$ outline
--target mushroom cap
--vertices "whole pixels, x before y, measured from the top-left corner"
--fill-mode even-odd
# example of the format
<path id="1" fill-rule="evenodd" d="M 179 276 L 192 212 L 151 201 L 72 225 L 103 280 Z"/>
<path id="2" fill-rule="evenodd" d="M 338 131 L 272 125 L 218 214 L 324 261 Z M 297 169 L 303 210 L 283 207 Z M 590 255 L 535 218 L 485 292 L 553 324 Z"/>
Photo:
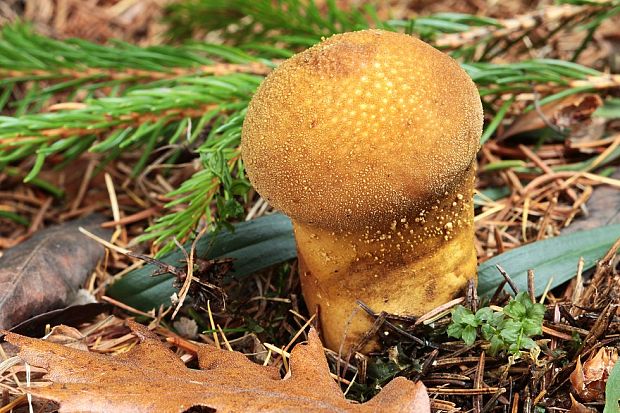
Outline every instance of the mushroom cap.
<path id="1" fill-rule="evenodd" d="M 483 122 L 481 101 L 474 83 L 454 59 L 412 36 L 379 30 L 366 30 L 335 35 L 285 61 L 266 78 L 249 104 L 242 131 L 242 154 L 248 175 L 256 190 L 271 204 L 295 220 L 334 229 L 351 229 L 397 219 L 407 211 L 427 205 L 439 199 L 461 182 L 478 149 Z"/>

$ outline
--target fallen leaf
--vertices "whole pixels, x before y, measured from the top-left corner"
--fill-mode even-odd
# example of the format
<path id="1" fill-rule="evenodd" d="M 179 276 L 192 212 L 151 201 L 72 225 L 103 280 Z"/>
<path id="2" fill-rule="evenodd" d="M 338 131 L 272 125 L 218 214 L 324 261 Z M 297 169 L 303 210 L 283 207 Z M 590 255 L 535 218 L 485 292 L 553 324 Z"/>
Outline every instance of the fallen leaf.
<path id="1" fill-rule="evenodd" d="M 84 342 L 85 337 L 76 328 L 63 325 L 58 325 L 53 327 L 50 333 L 45 337 L 48 342 L 59 344 L 81 350 L 88 351 L 88 346 Z"/>
<path id="2" fill-rule="evenodd" d="M 605 390 L 607 380 L 614 366 L 618 359 L 618 349 L 603 347 L 592 357 L 582 365 L 581 360 L 578 358 L 575 370 L 571 373 L 570 380 L 574 390 L 581 399 L 587 402 L 604 400 Z"/>
<path id="3" fill-rule="evenodd" d="M 77 291 L 104 253 L 103 247 L 79 233 L 78 227 L 82 226 L 102 236 L 110 231 L 98 229 L 103 218 L 99 216 L 93 216 L 73 221 L 37 232 L 32 238 L 6 251 L 0 259 L 0 329 L 7 329 L 35 315 L 65 306 L 70 299 Z"/>
<path id="4" fill-rule="evenodd" d="M 183 412 L 194 406 L 215 409 L 218 413 L 231 412 L 264 412 L 268 411 L 305 412 L 395 412 L 430 413 L 430 401 L 422 382 L 414 383 L 400 376 L 388 383 L 369 403 L 355 404 L 346 400 L 340 388 L 329 375 L 329 370 L 320 340 L 315 330 L 310 330 L 307 344 L 297 344 L 290 355 L 290 373 L 282 380 L 276 368 L 255 364 L 240 353 L 221 350 L 209 345 L 198 346 L 197 353 L 200 370 L 190 369 L 152 333 L 139 324 L 129 321 L 128 325 L 139 338 L 141 342 L 126 353 L 112 356 L 82 351 L 45 341 L 8 333 L 5 340 L 20 347 L 19 356 L 29 364 L 47 369 L 46 379 L 53 383 L 46 387 L 34 387 L 27 390 L 34 395 L 60 403 L 60 412 L 108 412 L 112 411 L 151 412 Z"/>
<path id="5" fill-rule="evenodd" d="M 586 406 L 576 400 L 572 394 L 570 394 L 571 403 L 571 407 L 569 411 L 569 413 L 597 413 L 597 410 Z"/>
<path id="6" fill-rule="evenodd" d="M 89 303 L 87 304 L 74 305 L 60 309 L 52 310 L 35 316 L 13 327 L 10 331 L 19 334 L 30 336 L 41 336 L 45 334 L 47 325 L 56 325 L 77 326 L 91 320 L 101 313 L 112 311 L 112 305 L 105 303 Z"/>
<path id="7" fill-rule="evenodd" d="M 591 122 L 592 115 L 602 104 L 602 100 L 597 94 L 576 94 L 567 97 L 561 100 L 549 103 L 540 107 L 540 111 L 530 111 L 516 118 L 509 128 L 502 134 L 501 138 L 504 139 L 522 133 L 542 129 L 551 125 L 555 126 L 562 130 L 571 130 L 571 135 L 580 134 Z"/>

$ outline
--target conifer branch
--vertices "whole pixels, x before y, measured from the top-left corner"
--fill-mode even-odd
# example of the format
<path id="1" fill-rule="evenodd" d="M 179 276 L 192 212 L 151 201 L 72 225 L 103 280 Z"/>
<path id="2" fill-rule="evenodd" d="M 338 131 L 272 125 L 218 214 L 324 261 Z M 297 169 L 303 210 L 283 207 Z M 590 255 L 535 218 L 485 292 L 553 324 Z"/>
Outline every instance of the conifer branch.
<path id="1" fill-rule="evenodd" d="M 172 239 L 188 237 L 199 222 L 217 226 L 243 214 L 242 201 L 250 186 L 245 176 L 239 150 L 242 123 L 248 102 L 259 83 L 279 62 L 276 58 L 290 56 L 297 48 L 312 45 L 323 35 L 373 26 L 416 33 L 438 46 L 452 50 L 464 60 L 463 66 L 475 81 L 490 111 L 498 109 L 497 118 L 507 115 L 506 103 L 523 93 L 538 92 L 541 104 L 578 92 L 616 88 L 620 85 L 619 75 L 610 75 L 573 63 L 549 59 L 502 64 L 473 61 L 473 56 L 463 52 L 479 45 L 500 45 L 497 41 L 522 35 L 543 23 L 566 27 L 568 22 L 594 22 L 603 14 L 617 13 L 620 9 L 618 0 L 576 1 L 530 15 L 504 20 L 448 13 L 409 20 L 379 21 L 369 8 L 352 12 L 338 10 L 333 2 L 328 2 L 327 14 L 322 14 L 307 1 L 280 0 L 288 5 L 286 12 L 274 10 L 272 0 L 231 0 L 230 4 L 213 0 L 179 2 L 180 7 L 209 6 L 212 13 L 230 8 L 247 14 L 247 25 L 223 37 L 239 47 L 200 43 L 142 48 L 118 42 L 103 47 L 81 40 L 58 41 L 34 34 L 26 25 L 4 27 L 0 41 L 0 110 L 8 104 L 14 116 L 0 117 L 0 169 L 28 157 L 34 157 L 26 180 L 32 183 L 48 156 L 56 153 L 69 160 L 86 151 L 104 153 L 110 160 L 123 149 L 139 148 L 144 152 L 133 172 L 136 177 L 143 172 L 153 148 L 186 140 L 200 158 L 202 168 L 168 195 L 168 213 L 151 226 L 141 240 L 151 239 L 163 245 L 165 251 L 173 246 Z M 208 31 L 216 26 L 225 31 L 230 21 L 212 21 L 210 16 L 203 27 Z M 26 91 L 20 98 L 11 100 L 12 92 L 19 87 Z M 278 41 L 279 47 L 265 45 Z M 256 32 L 257 23 L 263 28 Z M 201 14 L 191 13 L 193 19 Z"/>
<path id="2" fill-rule="evenodd" d="M 89 67 L 82 70 L 77 68 L 52 68 L 29 70 L 20 70 L 0 68 L 0 78 L 9 79 L 87 79 L 129 81 L 142 80 L 149 81 L 174 79 L 183 76 L 192 76 L 211 75 L 220 76 L 237 73 L 244 73 L 262 75 L 268 74 L 274 67 L 261 62 L 252 62 L 244 64 L 217 63 L 189 68 L 173 67 L 166 71 L 159 71 L 127 68 L 120 71 L 116 69 L 93 68 Z"/>
<path id="3" fill-rule="evenodd" d="M 506 50 L 515 44 L 511 39 L 526 35 L 536 28 L 556 26 L 551 32 L 562 30 L 567 31 L 581 24 L 595 24 L 602 19 L 620 12 L 620 0 L 577 0 L 565 1 L 556 6 L 551 6 L 509 19 L 496 19 L 458 13 L 441 13 L 413 18 L 380 20 L 377 16 L 377 11 L 372 5 L 350 6 L 346 11 L 338 9 L 334 1 L 327 1 L 324 11 L 319 10 L 312 0 L 282 0 L 275 2 L 268 0 L 232 0 L 225 2 L 214 0 L 188 0 L 168 6 L 169 37 L 178 41 L 216 30 L 228 43 L 249 49 L 263 50 L 265 57 L 288 56 L 288 51 L 274 48 L 266 45 L 278 42 L 292 50 L 314 44 L 322 37 L 339 32 L 358 30 L 372 27 L 415 34 L 437 47 L 452 50 L 459 56 L 467 56 L 463 48 L 469 49 L 480 44 L 487 45 L 502 40 L 501 44 L 493 44 L 493 49 Z"/>

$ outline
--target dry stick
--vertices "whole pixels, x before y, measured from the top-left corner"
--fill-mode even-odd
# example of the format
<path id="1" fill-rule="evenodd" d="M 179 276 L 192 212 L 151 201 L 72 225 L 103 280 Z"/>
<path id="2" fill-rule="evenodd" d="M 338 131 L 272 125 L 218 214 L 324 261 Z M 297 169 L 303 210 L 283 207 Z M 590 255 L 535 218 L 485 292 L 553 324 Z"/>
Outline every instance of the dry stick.
<path id="1" fill-rule="evenodd" d="M 519 293 L 519 291 L 517 287 L 514 282 L 503 268 L 498 264 L 496 264 L 496 267 L 500 273 L 504 278 L 507 282 L 513 291 L 515 295 Z"/>
<path id="2" fill-rule="evenodd" d="M 481 413 L 487 413 L 491 411 L 494 408 L 498 398 L 505 392 L 505 388 L 504 391 L 500 391 L 494 394 L 485 405 L 482 410 Z"/>
<path id="3" fill-rule="evenodd" d="M 590 171 L 594 169 L 608 157 L 620 144 L 620 134 L 618 134 L 613 137 L 613 141 L 610 146 L 609 146 L 598 156 L 594 159 L 590 165 L 587 170 Z"/>
<path id="4" fill-rule="evenodd" d="M 12 362 L 8 362 L 9 358 L 7 354 L 5 353 L 4 349 L 1 345 L 0 348 L 0 357 L 4 360 L 0 365 L 2 365 L 7 362 L 7 365 L 11 365 L 6 368 L 11 367 Z M 17 375 L 14 371 L 9 372 L 9 373 L 12 377 L 14 381 L 20 388 L 22 385 Z M 4 373 L 4 368 L 2 368 L 1 370 L 0 368 L 0 373 Z"/>
<path id="5" fill-rule="evenodd" d="M 312 322 L 316 317 L 316 313 L 314 313 L 297 332 L 289 342 L 284 348 L 284 351 L 288 351 L 288 350 L 297 339 L 305 330 Z"/>
<path id="6" fill-rule="evenodd" d="M 404 336 L 420 345 L 429 347 L 436 348 L 436 346 L 428 342 L 424 341 L 417 337 L 400 328 L 392 323 L 386 319 L 387 313 L 382 311 L 379 316 L 369 307 L 365 303 L 360 300 L 357 300 L 356 303 L 365 311 L 370 315 L 376 317 L 380 317 L 382 316 L 384 320 L 383 323 L 398 333 Z"/>
<path id="7" fill-rule="evenodd" d="M 114 185 L 110 174 L 105 173 L 104 177 L 110 200 L 111 210 L 112 208 L 113 217 L 115 221 L 120 221 L 120 210 L 116 193 Z M 122 227 L 119 225 L 117 225 L 113 234 L 111 238 L 111 242 L 115 242 L 118 238 L 122 231 Z"/>
<path id="8" fill-rule="evenodd" d="M 539 226 L 539 230 L 535 240 L 541 240 L 543 237 L 550 218 L 553 210 L 556 208 L 558 200 L 557 197 L 554 196 L 551 201 L 551 203 L 547 209 L 546 207 L 545 213 L 541 222 Z M 577 200 L 575 203 L 576 204 Z"/>
<path id="9" fill-rule="evenodd" d="M 178 294 L 178 302 L 171 317 L 173 320 L 184 303 L 185 300 L 190 289 L 191 283 L 194 279 L 193 273 L 194 267 L 194 259 L 197 241 L 206 233 L 208 228 L 206 225 L 197 235 L 191 245 L 189 254 L 181 244 L 174 237 L 174 243 L 178 246 L 185 257 L 187 265 L 186 277 L 185 278 L 182 286 Z M 214 337 L 219 349 L 219 342 L 217 339 L 217 334 L 215 330 L 215 325 L 213 322 L 209 302 L 207 302 L 211 320 L 212 328 L 214 331 Z"/>
<path id="10" fill-rule="evenodd" d="M 600 285 L 602 278 L 606 277 L 605 271 L 600 270 L 604 267 L 611 267 L 612 264 L 617 254 L 617 252 L 620 248 L 620 238 L 618 238 L 602 259 L 598 262 L 596 271 L 591 281 L 590 287 L 584 292 L 582 300 L 585 302 L 592 301 L 597 294 L 598 290 L 599 289 L 594 287 Z"/>
<path id="11" fill-rule="evenodd" d="M 131 215 L 126 216 L 122 218 L 117 221 L 116 220 L 112 221 L 108 221 L 101 224 L 101 228 L 112 228 L 118 225 L 125 225 L 140 221 L 155 215 L 158 209 L 157 207 L 153 207 L 143 210 Z"/>
<path id="12" fill-rule="evenodd" d="M 479 357 L 475 356 L 470 356 L 466 357 L 455 357 L 445 358 L 439 359 L 433 362 L 433 367 L 445 366 L 449 366 L 453 365 L 471 363 L 475 363 L 479 362 Z M 466 347 L 467 350 L 471 349 L 471 347 Z M 497 359 L 491 358 L 492 361 L 495 361 Z"/>
<path id="13" fill-rule="evenodd" d="M 451 395 L 486 395 L 493 394 L 499 392 L 505 391 L 505 388 L 501 387 L 490 387 L 478 389 L 463 389 L 441 388 L 432 388 L 431 387 L 427 388 L 428 393 Z"/>
<path id="14" fill-rule="evenodd" d="M 527 239 L 527 227 L 528 219 L 529 207 L 531 199 L 528 195 L 526 195 L 523 203 L 521 224 L 522 236 L 523 242 L 528 242 Z"/>
<path id="15" fill-rule="evenodd" d="M 283 350 L 269 343 L 263 343 L 264 346 L 268 349 L 275 353 L 280 355 L 281 356 L 283 361 L 289 359 L 291 355 L 290 353 Z M 352 382 L 350 381 L 340 377 L 335 374 L 330 372 L 330 376 L 335 380 L 341 383 L 343 383 L 348 385 Z M 285 363 L 288 364 L 288 362 Z M 288 372 L 288 367 L 287 370 Z"/>
<path id="16" fill-rule="evenodd" d="M 144 312 L 128 305 L 124 303 L 118 301 L 108 296 L 103 295 L 101 298 L 102 301 L 105 301 L 124 310 L 149 318 L 154 319 L 155 317 L 154 315 Z"/>
<path id="17" fill-rule="evenodd" d="M 130 255 L 131 251 L 113 244 L 101 238 L 82 227 L 79 227 L 78 230 L 83 234 L 99 243 L 108 248 L 119 253 L 126 255 Z"/>
<path id="18" fill-rule="evenodd" d="M 575 281 L 575 286 L 572 294 L 571 301 L 574 305 L 575 304 L 579 305 L 584 290 L 583 281 L 583 271 L 585 263 L 583 257 L 580 257 L 578 261 L 576 278 Z"/>
<path id="19" fill-rule="evenodd" d="M 533 161 L 535 165 L 539 167 L 545 174 L 553 174 L 553 170 L 535 153 L 531 149 L 524 145 L 520 144 L 519 147 L 523 154 Z M 538 240 L 542 239 L 549 217 L 557 204 L 557 198 L 554 197 L 550 206 L 546 210 L 542 220 L 538 234 L 536 238 Z M 572 188 L 566 186 L 565 191 L 575 204 L 580 198 Z M 554 181 L 562 188 L 566 183 L 561 179 L 559 178 Z M 530 198 L 526 198 L 527 201 Z M 584 203 L 582 202 L 580 206 Z"/>
<path id="20" fill-rule="evenodd" d="M 513 402 L 512 404 L 511 413 L 518 413 L 519 399 L 519 393 L 515 393 L 513 397 Z"/>
<path id="21" fill-rule="evenodd" d="M 552 174 L 553 170 L 535 153 L 529 148 L 523 144 L 519 144 L 519 149 L 537 166 L 546 174 Z M 575 192 L 572 188 L 567 188 L 566 191 L 567 195 L 574 201 L 578 198 Z M 563 185 L 563 180 L 559 178 L 555 180 L 559 185 Z"/>
<path id="22" fill-rule="evenodd" d="M 471 311 L 475 313 L 479 307 L 479 298 L 477 294 L 476 281 L 472 278 L 470 278 L 467 283 L 466 292 L 466 305 Z"/>
<path id="23" fill-rule="evenodd" d="M 69 210 L 71 212 L 75 212 L 80 206 L 87 190 L 92 177 L 92 174 L 97 163 L 96 159 L 90 159 L 88 163 L 85 171 L 77 194 L 73 201 Z"/>
<path id="24" fill-rule="evenodd" d="M 208 315 L 211 327 L 213 331 L 213 337 L 215 344 L 218 349 L 222 349 L 221 348 L 215 324 L 210 306 L 210 300 L 207 300 L 207 305 Z M 189 274 L 188 277 L 189 279 Z"/>
<path id="25" fill-rule="evenodd" d="M 43 221 L 45 214 L 51 205 L 53 200 L 53 197 L 47 197 L 43 204 L 40 208 L 36 215 L 35 215 L 27 232 L 27 234 L 32 234 L 37 231 Z"/>
<path id="26" fill-rule="evenodd" d="M 457 411 L 461 409 L 456 409 L 456 404 L 453 402 L 443 400 L 435 399 L 431 399 L 430 402 L 431 407 L 431 411 L 444 411 L 448 412 Z"/>
<path id="27" fill-rule="evenodd" d="M 497 226 L 493 226 L 494 236 L 497 252 L 499 254 L 503 253 L 505 250 L 504 244 L 502 239 L 502 235 Z"/>
<path id="28" fill-rule="evenodd" d="M 490 303 L 493 303 L 497 301 L 507 282 L 505 279 L 499 284 L 490 300 Z"/>
<path id="29" fill-rule="evenodd" d="M 608 304 L 603 311 L 602 311 L 591 329 L 589 334 L 585 338 L 581 347 L 583 349 L 591 349 L 596 342 L 602 337 L 605 332 L 609 327 L 614 316 L 616 311 L 616 305 Z"/>
<path id="30" fill-rule="evenodd" d="M 429 355 L 421 367 L 420 372 L 417 376 L 417 380 L 418 380 L 427 375 L 430 370 L 434 367 L 434 364 L 438 354 L 439 354 L 439 349 L 434 349 Z"/>
<path id="31" fill-rule="evenodd" d="M 543 304 L 549 291 L 553 281 L 554 277 L 553 276 L 548 279 L 548 280 L 542 295 L 539 301 L 540 304 Z"/>
<path id="32" fill-rule="evenodd" d="M 363 385 L 366 384 L 367 373 L 368 359 L 366 356 L 361 353 L 355 353 L 356 365 L 358 376 L 358 382 Z"/>
<path id="33" fill-rule="evenodd" d="M 566 227 L 569 226 L 579 210 L 587 211 L 585 203 L 589 199 L 593 192 L 593 186 L 587 185 L 579 197 L 573 205 L 572 210 L 568 216 L 562 224 L 562 227 Z M 557 202 L 557 199 L 554 200 Z"/>
<path id="34" fill-rule="evenodd" d="M 442 313 L 447 310 L 449 310 L 453 307 L 465 301 L 465 297 L 459 297 L 437 307 L 423 315 L 418 318 L 414 323 L 414 327 L 420 325 L 425 321 L 431 319 L 437 315 Z"/>
<path id="35" fill-rule="evenodd" d="M 525 393 L 525 397 L 523 401 L 523 413 L 531 413 L 532 404 L 532 400 L 531 393 L 529 387 L 529 385 L 526 385 L 524 392 Z"/>
<path id="36" fill-rule="evenodd" d="M 591 141 L 581 142 L 568 142 L 568 147 L 571 149 L 582 149 L 597 148 L 603 146 L 607 144 L 611 144 L 618 137 L 614 135 L 609 137 L 599 139 Z"/>
<path id="37" fill-rule="evenodd" d="M 484 351 L 480 353 L 480 358 L 474 379 L 473 388 L 478 389 L 482 388 L 483 380 L 485 365 L 485 353 Z M 482 409 L 482 402 L 483 400 L 482 395 L 474 395 L 473 398 L 473 409 L 475 413 L 480 413 Z"/>
<path id="38" fill-rule="evenodd" d="M 534 274 L 534 270 L 532 269 L 528 269 L 527 273 L 528 285 L 528 291 L 530 298 L 532 302 L 535 302 L 535 287 Z"/>
<path id="39" fill-rule="evenodd" d="M 227 350 L 232 352 L 234 351 L 231 346 L 220 325 L 218 324 L 217 323 L 217 328 L 225 343 Z"/>
<path id="40" fill-rule="evenodd" d="M 537 405 L 540 400 L 546 395 L 547 391 L 548 390 L 544 389 L 534 398 L 532 405 L 533 404 L 534 406 Z"/>
<path id="41" fill-rule="evenodd" d="M 166 337 L 166 342 L 167 342 L 190 353 L 196 354 L 199 350 L 199 345 L 193 343 L 177 335 L 176 335 Z"/>
<path id="42" fill-rule="evenodd" d="M 500 173 L 506 184 L 516 190 L 519 194 L 523 193 L 524 189 L 518 177 L 515 172 L 510 169 L 505 170 L 500 172 Z M 490 163 L 498 161 L 500 159 L 493 155 L 485 143 L 481 149 L 482 154 L 485 156 Z"/>
<path id="43" fill-rule="evenodd" d="M 607 184 L 620 189 L 620 180 L 601 176 L 589 172 L 571 171 L 561 171 L 539 176 L 530 181 L 524 189 L 526 193 L 541 185 L 550 181 L 554 181 L 558 178 L 570 178 L 563 184 L 568 185 L 578 179 L 582 178 L 590 181 L 596 184 Z"/>
<path id="44" fill-rule="evenodd" d="M 69 219 L 73 218 L 77 216 L 90 214 L 98 210 L 108 209 L 109 204 L 102 202 L 97 202 L 94 204 L 79 208 L 74 211 L 67 211 L 59 214 L 59 218 L 61 221 L 65 221 Z"/>

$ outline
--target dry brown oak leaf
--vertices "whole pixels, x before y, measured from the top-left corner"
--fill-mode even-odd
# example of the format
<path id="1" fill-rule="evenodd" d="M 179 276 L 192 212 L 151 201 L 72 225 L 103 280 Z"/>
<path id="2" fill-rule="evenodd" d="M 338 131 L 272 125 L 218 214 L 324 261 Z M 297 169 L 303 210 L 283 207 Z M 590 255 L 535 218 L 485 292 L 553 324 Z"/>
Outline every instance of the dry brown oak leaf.
<path id="1" fill-rule="evenodd" d="M 218 412 L 397 412 L 430 413 L 430 402 L 424 385 L 398 377 L 386 385 L 376 397 L 363 404 L 355 404 L 346 400 L 340 388 L 331 377 L 320 340 L 314 330 L 310 331 L 307 344 L 299 344 L 292 350 L 290 360 L 290 374 L 282 380 L 276 368 L 255 364 L 240 353 L 221 350 L 209 345 L 199 345 L 197 353 L 200 370 L 190 369 L 151 332 L 135 322 L 127 322 L 141 342 L 125 354 L 114 356 L 97 354 L 7 332 L 6 340 L 20 347 L 19 356 L 29 364 L 47 369 L 46 379 L 52 382 L 51 386 L 28 389 L 34 395 L 60 403 L 60 412 L 176 412 L 181 413 L 194 406 L 208 407 Z"/>
<path id="2" fill-rule="evenodd" d="M 102 237 L 106 237 L 111 231 L 101 229 L 100 224 L 105 217 L 98 215 L 91 216 L 51 227 L 37 232 L 28 240 L 4 252 L 0 259 L 0 329 L 7 329 L 39 314 L 55 309 L 65 307 L 106 252 L 102 246 L 79 232 L 78 228 L 81 226 Z"/>

